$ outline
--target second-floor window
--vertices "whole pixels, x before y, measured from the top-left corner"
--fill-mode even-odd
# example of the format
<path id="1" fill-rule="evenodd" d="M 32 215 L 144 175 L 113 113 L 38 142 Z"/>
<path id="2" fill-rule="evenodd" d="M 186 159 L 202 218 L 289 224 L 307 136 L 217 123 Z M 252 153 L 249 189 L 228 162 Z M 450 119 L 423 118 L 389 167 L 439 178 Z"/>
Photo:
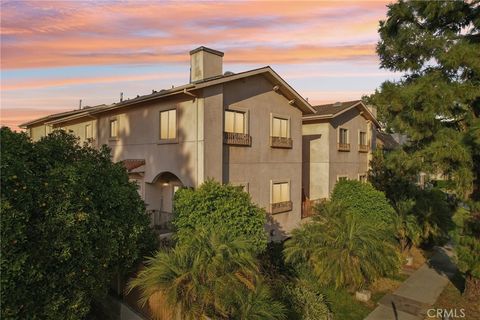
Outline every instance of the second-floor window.
<path id="1" fill-rule="evenodd" d="M 272 136 L 274 137 L 289 138 L 290 134 L 289 133 L 289 120 L 287 119 L 282 118 L 278 117 L 273 117 L 272 122 Z"/>
<path id="2" fill-rule="evenodd" d="M 246 132 L 246 127 L 245 122 L 246 119 L 245 112 L 229 110 L 225 110 L 225 121 L 224 130 L 225 132 L 234 133 L 245 134 Z"/>
<path id="3" fill-rule="evenodd" d="M 364 146 L 368 145 L 367 144 L 367 136 L 366 132 L 362 131 L 360 132 L 359 133 L 359 145 Z"/>
<path id="4" fill-rule="evenodd" d="M 114 119 L 110 120 L 110 138 L 112 138 L 114 139 L 118 137 L 118 121 L 117 119 Z"/>
<path id="5" fill-rule="evenodd" d="M 169 110 L 160 112 L 160 139 L 163 140 L 175 139 L 176 137 L 177 130 L 176 109 L 171 109 L 173 110 Z"/>
<path id="6" fill-rule="evenodd" d="M 339 143 L 342 144 L 348 144 L 348 129 L 342 128 L 340 128 L 339 131 Z"/>
<path id="7" fill-rule="evenodd" d="M 85 139 L 92 139 L 93 137 L 93 133 L 92 126 L 91 124 L 87 124 L 86 126 L 85 124 Z"/>

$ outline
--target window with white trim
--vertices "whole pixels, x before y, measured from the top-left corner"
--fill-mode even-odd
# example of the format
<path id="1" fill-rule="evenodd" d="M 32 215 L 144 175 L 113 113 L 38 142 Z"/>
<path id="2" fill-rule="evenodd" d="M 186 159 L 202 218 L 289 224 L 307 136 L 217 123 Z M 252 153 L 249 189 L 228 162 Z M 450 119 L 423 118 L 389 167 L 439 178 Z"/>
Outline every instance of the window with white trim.
<path id="1" fill-rule="evenodd" d="M 272 186 L 272 203 L 278 203 L 290 201 L 290 183 L 288 182 L 281 182 L 277 183 L 273 183 Z"/>
<path id="2" fill-rule="evenodd" d="M 362 131 L 360 131 L 359 134 L 359 145 L 366 146 L 367 144 L 367 136 L 366 132 Z"/>
<path id="3" fill-rule="evenodd" d="M 85 139 L 92 139 L 93 137 L 93 132 L 92 125 L 90 124 L 86 124 L 85 127 Z"/>
<path id="4" fill-rule="evenodd" d="M 347 144 L 349 143 L 348 134 L 348 129 L 344 128 L 339 128 L 339 144 Z"/>
<path id="5" fill-rule="evenodd" d="M 344 181 L 348 180 L 348 176 L 346 175 L 341 175 L 337 176 L 337 182 L 340 181 Z"/>
<path id="6" fill-rule="evenodd" d="M 276 137 L 289 138 L 290 136 L 290 123 L 289 119 L 274 116 L 272 119 L 272 137 Z"/>
<path id="7" fill-rule="evenodd" d="M 114 139 L 118 137 L 118 119 L 114 119 L 110 120 L 110 138 Z"/>
<path id="8" fill-rule="evenodd" d="M 160 140 L 165 140 L 176 139 L 177 133 L 177 120 L 176 109 L 170 109 L 172 110 L 161 111 L 160 114 Z"/>
<path id="9" fill-rule="evenodd" d="M 246 113 L 241 111 L 231 110 L 225 110 L 224 129 L 225 132 L 234 133 L 245 134 L 246 132 Z"/>

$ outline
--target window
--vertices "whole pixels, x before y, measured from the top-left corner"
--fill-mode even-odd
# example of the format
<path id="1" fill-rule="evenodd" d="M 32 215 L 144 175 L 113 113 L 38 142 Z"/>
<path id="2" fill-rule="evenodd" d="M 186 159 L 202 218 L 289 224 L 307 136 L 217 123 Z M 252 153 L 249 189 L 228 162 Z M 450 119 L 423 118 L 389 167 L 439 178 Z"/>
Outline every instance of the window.
<path id="1" fill-rule="evenodd" d="M 346 175 L 341 175 L 337 176 L 337 182 L 340 181 L 344 181 L 348 180 L 348 176 Z"/>
<path id="2" fill-rule="evenodd" d="M 277 203 L 286 202 L 290 201 L 290 191 L 289 182 L 282 182 L 280 183 L 273 183 L 272 192 L 272 203 Z"/>
<path id="3" fill-rule="evenodd" d="M 342 144 L 348 144 L 348 129 L 342 128 L 340 128 L 339 131 L 339 143 Z"/>
<path id="4" fill-rule="evenodd" d="M 360 182 L 365 182 L 363 183 L 367 182 L 367 175 L 365 174 L 359 174 L 358 179 Z"/>
<path id="5" fill-rule="evenodd" d="M 367 144 L 367 137 L 366 132 L 360 131 L 359 134 L 359 145 L 366 146 Z"/>
<path id="6" fill-rule="evenodd" d="M 171 109 L 173 110 L 169 110 L 160 112 L 160 139 L 163 140 L 175 139 L 176 137 L 177 130 L 176 115 L 176 109 Z"/>
<path id="7" fill-rule="evenodd" d="M 245 112 L 228 110 L 225 110 L 225 118 L 224 131 L 226 132 L 244 134 L 246 133 L 246 117 Z"/>
<path id="8" fill-rule="evenodd" d="M 272 136 L 275 137 L 289 138 L 289 120 L 287 119 L 277 117 L 273 117 L 272 122 Z"/>
<path id="9" fill-rule="evenodd" d="M 116 119 L 112 119 L 114 120 L 110 120 L 110 138 L 117 138 L 118 134 L 118 120 Z"/>
<path id="10" fill-rule="evenodd" d="M 93 137 L 92 125 L 91 124 L 87 124 L 86 126 L 85 124 L 85 139 L 92 139 Z"/>

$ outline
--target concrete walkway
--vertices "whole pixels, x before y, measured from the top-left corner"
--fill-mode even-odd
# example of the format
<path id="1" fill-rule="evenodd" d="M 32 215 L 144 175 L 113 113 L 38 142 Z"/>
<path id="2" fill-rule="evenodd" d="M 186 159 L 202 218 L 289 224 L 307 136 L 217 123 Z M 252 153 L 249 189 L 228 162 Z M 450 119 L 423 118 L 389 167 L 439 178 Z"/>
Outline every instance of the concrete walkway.
<path id="1" fill-rule="evenodd" d="M 452 254 L 451 249 L 447 246 L 441 248 L 439 247 L 435 248 L 435 253 L 429 261 L 419 269 L 412 274 L 400 287 L 391 294 L 385 295 L 378 303 L 378 307 L 363 320 L 424 320 L 429 307 L 433 305 L 445 287 L 456 272 L 456 267 L 451 258 Z"/>

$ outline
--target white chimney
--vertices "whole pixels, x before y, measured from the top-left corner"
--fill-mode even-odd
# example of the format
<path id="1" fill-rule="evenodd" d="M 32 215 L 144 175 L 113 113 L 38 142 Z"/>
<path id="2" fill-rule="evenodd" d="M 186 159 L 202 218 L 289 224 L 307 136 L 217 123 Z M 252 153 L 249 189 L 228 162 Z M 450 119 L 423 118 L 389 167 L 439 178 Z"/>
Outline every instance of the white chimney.
<path id="1" fill-rule="evenodd" d="M 225 53 L 202 46 L 190 51 L 190 62 L 191 66 L 190 73 L 190 81 L 191 83 L 222 75 L 223 63 L 223 57 Z"/>

